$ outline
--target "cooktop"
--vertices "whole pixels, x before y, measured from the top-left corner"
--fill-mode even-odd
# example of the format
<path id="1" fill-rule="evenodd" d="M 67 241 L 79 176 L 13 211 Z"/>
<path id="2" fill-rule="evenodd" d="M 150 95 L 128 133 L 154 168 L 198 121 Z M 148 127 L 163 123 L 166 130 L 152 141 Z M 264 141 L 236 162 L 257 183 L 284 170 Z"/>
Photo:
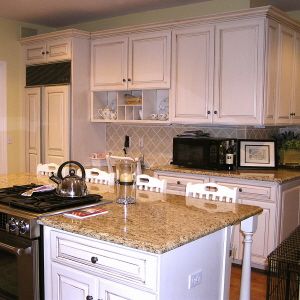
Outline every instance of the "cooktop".
<path id="1" fill-rule="evenodd" d="M 26 191 L 39 186 L 35 184 L 31 184 L 27 185 L 14 186 L 0 189 L 0 204 L 6 205 L 18 209 L 40 213 L 44 213 L 66 208 L 70 208 L 83 205 L 88 204 L 96 203 L 102 201 L 102 196 L 97 194 L 90 194 L 86 196 L 82 197 L 70 198 L 58 196 L 55 191 L 43 192 L 36 192 L 29 196 L 22 196 L 21 194 Z"/>

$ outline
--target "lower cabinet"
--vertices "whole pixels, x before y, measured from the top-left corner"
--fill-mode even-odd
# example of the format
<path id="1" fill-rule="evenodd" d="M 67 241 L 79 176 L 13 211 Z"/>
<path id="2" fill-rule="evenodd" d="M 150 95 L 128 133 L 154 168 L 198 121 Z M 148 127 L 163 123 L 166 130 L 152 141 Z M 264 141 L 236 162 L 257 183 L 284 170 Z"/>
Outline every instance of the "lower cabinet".
<path id="1" fill-rule="evenodd" d="M 45 300 L 180 300 L 209 299 L 221 299 L 228 300 L 229 294 L 229 281 L 231 269 L 230 248 L 230 241 L 228 237 L 232 227 L 226 227 L 208 235 L 161 254 L 156 254 L 63 231 L 45 226 L 44 231 L 44 266 Z M 192 275 L 201 274 L 201 282 L 192 286 Z M 214 282 L 214 289 L 210 288 L 212 278 Z"/>
<path id="2" fill-rule="evenodd" d="M 155 300 L 156 296 L 152 294 L 130 287 L 104 279 L 100 279 L 97 277 L 70 267 L 58 264 L 59 263 L 52 263 L 51 269 L 52 277 L 52 293 L 53 299 L 62 300 L 124 300 Z"/>
<path id="3" fill-rule="evenodd" d="M 221 185 L 238 188 L 238 202 L 244 204 L 258 206 L 263 208 L 263 212 L 258 216 L 258 225 L 257 230 L 253 237 L 252 254 L 252 266 L 263 269 L 266 269 L 267 257 L 279 244 L 283 240 L 300 224 L 300 180 L 293 180 L 280 184 L 272 180 L 268 181 L 244 179 L 228 177 L 222 177 L 165 171 L 156 171 L 155 176 L 159 178 L 167 180 L 167 192 L 170 193 L 184 195 L 187 182 L 195 183 L 214 182 Z M 240 225 L 235 225 L 234 229 L 232 249 L 233 253 L 233 259 L 235 263 L 241 263 L 243 252 L 243 237 L 240 231 Z"/>

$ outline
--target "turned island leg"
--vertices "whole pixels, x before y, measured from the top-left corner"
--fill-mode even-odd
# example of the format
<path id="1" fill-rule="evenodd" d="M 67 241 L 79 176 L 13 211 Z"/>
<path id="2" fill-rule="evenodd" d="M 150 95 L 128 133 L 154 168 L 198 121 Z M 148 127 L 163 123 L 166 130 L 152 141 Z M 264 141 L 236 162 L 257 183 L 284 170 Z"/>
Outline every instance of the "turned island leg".
<path id="1" fill-rule="evenodd" d="M 240 294 L 240 300 L 250 300 L 251 278 L 251 249 L 253 240 L 252 237 L 255 232 L 257 228 L 257 224 L 258 216 L 253 216 L 241 222 L 241 231 L 243 232 L 244 238 L 244 242 L 243 240 L 244 246 L 243 256 L 242 271 L 241 285 Z"/>

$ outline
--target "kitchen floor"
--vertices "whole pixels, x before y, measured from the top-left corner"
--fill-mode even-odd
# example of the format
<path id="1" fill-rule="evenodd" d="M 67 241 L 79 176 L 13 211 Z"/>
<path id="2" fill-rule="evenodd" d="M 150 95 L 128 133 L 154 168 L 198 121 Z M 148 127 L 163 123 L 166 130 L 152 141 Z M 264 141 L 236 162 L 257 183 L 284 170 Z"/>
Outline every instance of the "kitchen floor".
<path id="1" fill-rule="evenodd" d="M 267 281 L 267 275 L 261 271 L 256 271 L 252 270 L 251 275 L 251 300 L 262 300 L 266 299 Z M 233 265 L 232 268 L 231 276 L 230 295 L 230 300 L 239 300 L 240 287 L 241 273 L 241 268 L 242 267 Z"/>

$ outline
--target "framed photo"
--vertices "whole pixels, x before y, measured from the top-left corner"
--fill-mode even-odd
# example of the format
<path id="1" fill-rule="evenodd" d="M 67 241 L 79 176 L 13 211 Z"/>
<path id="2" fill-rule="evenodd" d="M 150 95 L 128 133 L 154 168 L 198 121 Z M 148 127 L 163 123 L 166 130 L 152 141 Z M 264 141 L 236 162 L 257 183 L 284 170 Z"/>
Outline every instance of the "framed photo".
<path id="1" fill-rule="evenodd" d="M 239 148 L 238 166 L 244 168 L 276 168 L 276 156 L 275 149 L 276 149 L 274 140 L 239 140 Z"/>

